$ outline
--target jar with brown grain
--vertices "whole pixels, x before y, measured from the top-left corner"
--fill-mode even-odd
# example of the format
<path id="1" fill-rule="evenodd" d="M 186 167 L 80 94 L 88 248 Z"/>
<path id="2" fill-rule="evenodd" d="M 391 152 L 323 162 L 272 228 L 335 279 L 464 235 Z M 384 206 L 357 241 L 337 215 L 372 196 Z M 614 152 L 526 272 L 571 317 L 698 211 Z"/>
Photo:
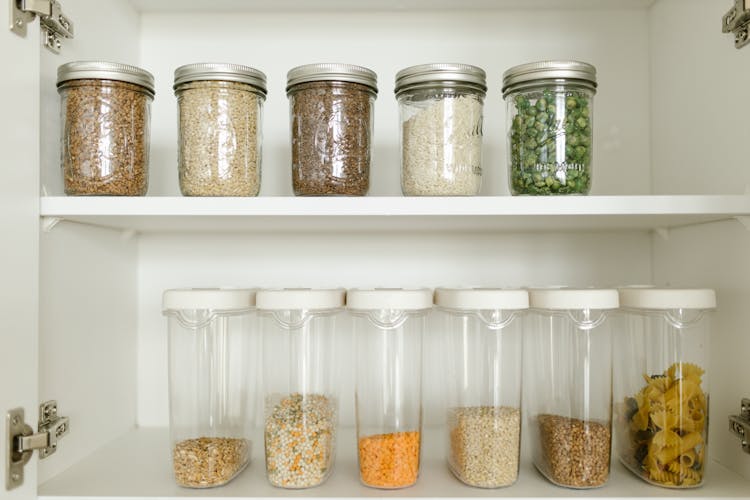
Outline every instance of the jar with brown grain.
<path id="1" fill-rule="evenodd" d="M 148 178 L 150 135 L 150 108 L 154 95 L 154 78 L 149 72 L 133 66 L 117 63 L 98 61 L 75 61 L 58 67 L 57 87 L 61 98 L 61 164 L 63 172 L 65 193 L 69 195 L 99 195 L 144 196 L 148 189 Z"/>
<path id="2" fill-rule="evenodd" d="M 295 195 L 321 196 L 334 195 L 362 196 L 368 194 L 369 184 L 374 101 L 377 93 L 377 78 L 375 73 L 367 68 L 346 64 L 324 64 L 307 65 L 294 68 L 287 74 L 287 94 L 290 100 L 293 190 Z"/>
<path id="3" fill-rule="evenodd" d="M 184 196 L 257 196 L 260 190 L 261 172 L 261 113 L 266 94 L 266 75 L 256 69 L 235 64 L 217 63 L 197 63 L 179 67 L 175 70 L 174 89 L 178 104 L 179 137 L 178 144 L 178 164 L 180 189 Z"/>

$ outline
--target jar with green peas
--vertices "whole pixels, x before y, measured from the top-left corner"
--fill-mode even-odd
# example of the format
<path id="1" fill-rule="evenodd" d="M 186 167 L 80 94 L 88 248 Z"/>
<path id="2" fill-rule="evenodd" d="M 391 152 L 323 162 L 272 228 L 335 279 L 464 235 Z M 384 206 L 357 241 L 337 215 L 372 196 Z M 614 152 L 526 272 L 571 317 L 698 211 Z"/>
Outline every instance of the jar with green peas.
<path id="1" fill-rule="evenodd" d="M 513 195 L 545 195 L 588 194 L 591 188 L 593 133 L 593 97 L 597 88 L 595 67 L 586 63 L 575 61 L 543 61 L 516 66 L 506 71 L 503 77 L 503 95 L 507 105 L 508 129 L 509 175 L 510 190 Z"/>

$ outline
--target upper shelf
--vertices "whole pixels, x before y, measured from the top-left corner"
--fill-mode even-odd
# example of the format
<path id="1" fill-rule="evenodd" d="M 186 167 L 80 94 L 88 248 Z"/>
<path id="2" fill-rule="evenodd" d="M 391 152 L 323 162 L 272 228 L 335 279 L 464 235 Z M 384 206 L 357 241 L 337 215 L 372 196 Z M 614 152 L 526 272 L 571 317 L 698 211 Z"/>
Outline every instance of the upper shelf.
<path id="1" fill-rule="evenodd" d="M 144 232 L 185 231 L 217 232 L 256 231 L 497 231 L 593 231 L 666 229 L 695 224 L 725 220 L 750 215 L 750 195 L 691 195 L 681 196 L 458 197 L 268 197 L 246 198 L 156 197 L 41 197 L 41 217 Z"/>
<path id="2" fill-rule="evenodd" d="M 130 0 L 137 10 L 144 12 L 205 11 L 209 12 L 224 11 L 332 11 L 345 10 L 350 11 L 383 10 L 423 10 L 512 9 L 580 9 L 584 8 L 599 9 L 615 8 L 619 9 L 644 8 L 653 4 L 655 0 L 465 0 L 458 2 L 451 0 L 320 0 L 313 2 L 307 0 Z"/>

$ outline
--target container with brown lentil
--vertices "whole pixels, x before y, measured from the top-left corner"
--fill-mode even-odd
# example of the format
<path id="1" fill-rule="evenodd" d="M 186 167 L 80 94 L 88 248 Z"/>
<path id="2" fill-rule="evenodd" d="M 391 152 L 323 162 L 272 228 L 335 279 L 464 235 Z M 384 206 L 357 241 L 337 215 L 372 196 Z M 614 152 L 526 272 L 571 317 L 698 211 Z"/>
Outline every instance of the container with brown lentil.
<path id="1" fill-rule="evenodd" d="M 525 431 L 529 438 L 534 466 L 551 482 L 559 486 L 580 489 L 600 487 L 608 481 L 610 469 L 612 410 L 612 329 L 611 312 L 619 307 L 618 290 L 549 288 L 528 290 L 531 311 L 524 336 L 524 368 L 523 399 L 526 422 Z"/>
<path id="2" fill-rule="evenodd" d="M 377 92 L 376 74 L 367 68 L 346 64 L 311 64 L 294 68 L 288 72 L 287 93 L 290 101 L 293 191 L 295 195 L 317 196 L 336 195 L 361 196 L 368 194 L 369 184 L 373 115 L 373 107 Z"/>
<path id="3" fill-rule="evenodd" d="M 58 67 L 57 87 L 61 98 L 61 164 L 64 180 L 64 192 L 69 195 L 102 195 L 141 196 L 146 194 L 148 187 L 150 132 L 150 108 L 154 95 L 154 79 L 150 73 L 137 67 L 117 63 L 97 61 L 75 61 Z"/>
<path id="4" fill-rule="evenodd" d="M 259 193 L 261 176 L 261 119 L 262 107 L 266 94 L 266 76 L 254 68 L 234 64 L 216 63 L 197 63 L 179 67 L 175 70 L 174 87 L 178 102 L 179 135 L 178 148 L 178 164 L 181 193 L 186 196 L 255 196 Z"/>

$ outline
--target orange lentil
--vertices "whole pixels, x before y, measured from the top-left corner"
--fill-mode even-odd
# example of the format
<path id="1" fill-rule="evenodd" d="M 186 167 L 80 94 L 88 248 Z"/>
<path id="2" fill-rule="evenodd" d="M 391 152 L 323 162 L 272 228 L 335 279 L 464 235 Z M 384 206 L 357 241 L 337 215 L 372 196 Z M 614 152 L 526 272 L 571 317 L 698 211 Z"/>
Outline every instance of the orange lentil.
<path id="1" fill-rule="evenodd" d="M 384 488 L 397 488 L 409 486 L 415 483 L 417 478 L 419 467 L 420 433 L 416 431 L 411 431 L 367 436 L 359 439 L 359 463 L 361 478 L 364 484 L 375 487 Z"/>

